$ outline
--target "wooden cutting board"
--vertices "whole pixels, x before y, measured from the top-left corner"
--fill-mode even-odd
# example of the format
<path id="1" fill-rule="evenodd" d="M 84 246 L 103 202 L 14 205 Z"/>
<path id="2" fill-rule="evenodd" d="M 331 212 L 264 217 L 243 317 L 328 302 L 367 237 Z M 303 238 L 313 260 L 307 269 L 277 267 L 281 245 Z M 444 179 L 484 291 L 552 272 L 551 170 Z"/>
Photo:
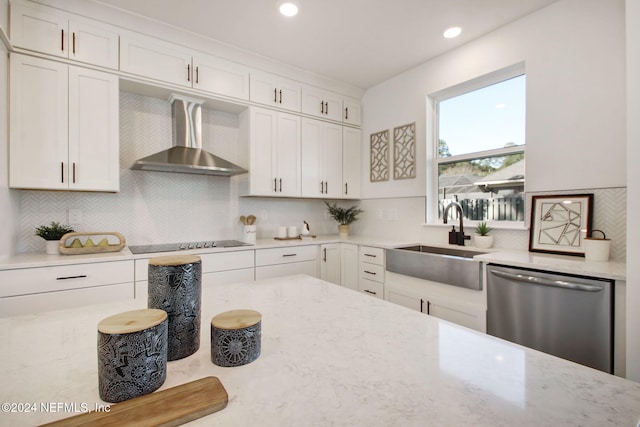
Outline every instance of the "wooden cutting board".
<path id="1" fill-rule="evenodd" d="M 89 412 L 43 425 L 48 426 L 70 427 L 91 425 L 100 427 L 107 426 L 137 426 L 160 426 L 167 427 L 178 426 L 218 411 L 223 409 L 227 406 L 228 394 L 217 377 L 207 377 L 167 389 L 142 396 L 119 403 L 111 405 L 109 412 Z"/>

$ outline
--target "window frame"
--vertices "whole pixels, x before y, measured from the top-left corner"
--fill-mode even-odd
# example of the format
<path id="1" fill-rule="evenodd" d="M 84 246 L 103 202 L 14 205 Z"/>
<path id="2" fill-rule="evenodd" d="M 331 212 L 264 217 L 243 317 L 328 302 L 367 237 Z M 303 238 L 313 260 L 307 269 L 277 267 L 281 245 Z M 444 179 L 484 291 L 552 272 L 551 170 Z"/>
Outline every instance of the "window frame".
<path id="1" fill-rule="evenodd" d="M 522 145 L 492 149 L 457 155 L 439 159 L 438 154 L 439 141 L 438 136 L 438 103 L 445 100 L 520 76 L 526 74 L 524 61 L 513 65 L 441 90 L 428 95 L 426 100 L 427 108 L 427 124 L 431 123 L 431 132 L 427 132 L 426 151 L 426 188 L 425 225 L 444 225 L 443 221 L 438 216 L 439 193 L 438 188 L 438 168 L 440 164 L 444 164 L 495 156 L 524 153 L 526 163 L 526 142 Z M 486 221 L 493 228 L 516 229 L 525 229 L 526 217 L 523 221 Z M 473 226 L 481 221 L 468 220 L 467 224 Z M 523 196 L 526 203 L 526 186 Z M 525 105 L 527 101 L 525 96 Z"/>

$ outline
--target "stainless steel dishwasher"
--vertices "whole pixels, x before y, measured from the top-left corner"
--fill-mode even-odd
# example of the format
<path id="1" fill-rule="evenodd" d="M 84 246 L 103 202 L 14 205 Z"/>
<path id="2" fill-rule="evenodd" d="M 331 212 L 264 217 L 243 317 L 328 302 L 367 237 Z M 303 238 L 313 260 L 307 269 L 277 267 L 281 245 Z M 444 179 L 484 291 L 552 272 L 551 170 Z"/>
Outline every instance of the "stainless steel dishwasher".
<path id="1" fill-rule="evenodd" d="M 525 346 L 613 374 L 613 281 L 495 265 L 488 265 L 487 270 L 487 333 Z"/>

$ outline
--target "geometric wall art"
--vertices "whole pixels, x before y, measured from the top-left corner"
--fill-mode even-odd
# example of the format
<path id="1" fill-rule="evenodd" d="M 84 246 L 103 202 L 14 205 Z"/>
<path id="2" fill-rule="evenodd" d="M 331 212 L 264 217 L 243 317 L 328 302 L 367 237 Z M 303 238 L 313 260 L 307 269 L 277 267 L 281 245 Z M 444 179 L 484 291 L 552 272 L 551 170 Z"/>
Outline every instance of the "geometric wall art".
<path id="1" fill-rule="evenodd" d="M 387 181 L 389 178 L 389 130 L 378 132 L 370 135 L 370 181 L 373 182 Z"/>
<path id="2" fill-rule="evenodd" d="M 415 122 L 407 125 L 394 128 L 393 132 L 394 144 L 394 179 L 398 180 L 403 179 L 410 179 L 416 177 L 416 155 L 415 132 Z"/>
<path id="3" fill-rule="evenodd" d="M 581 194 L 577 195 L 532 196 L 532 200 L 529 251 L 563 254 L 567 255 L 584 256 L 584 238 L 591 229 L 592 225 L 593 194 Z"/>

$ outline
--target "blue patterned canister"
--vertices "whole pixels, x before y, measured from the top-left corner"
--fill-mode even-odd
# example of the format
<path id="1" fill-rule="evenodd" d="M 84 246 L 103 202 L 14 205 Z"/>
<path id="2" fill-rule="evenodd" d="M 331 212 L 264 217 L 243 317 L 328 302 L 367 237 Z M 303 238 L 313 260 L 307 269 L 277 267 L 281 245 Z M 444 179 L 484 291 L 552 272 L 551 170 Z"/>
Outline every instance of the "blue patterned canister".
<path id="1" fill-rule="evenodd" d="M 261 355 L 261 313 L 251 310 L 233 310 L 213 316 L 211 323 L 211 360 L 216 365 L 224 367 L 232 367 L 244 365 L 253 362 Z"/>
<path id="2" fill-rule="evenodd" d="M 148 281 L 148 307 L 162 309 L 168 313 L 168 350 L 167 361 L 177 360 L 189 356 L 197 351 L 200 345 L 201 301 L 201 257 L 193 255 L 178 255 L 153 258 L 149 260 Z"/>
<path id="3" fill-rule="evenodd" d="M 142 309 L 121 313 L 104 319 L 98 323 L 98 371 L 99 393 L 101 399 L 107 402 L 116 403 L 153 392 L 163 384 L 166 378 L 167 346 L 167 313 L 162 310 L 150 309 Z"/>

